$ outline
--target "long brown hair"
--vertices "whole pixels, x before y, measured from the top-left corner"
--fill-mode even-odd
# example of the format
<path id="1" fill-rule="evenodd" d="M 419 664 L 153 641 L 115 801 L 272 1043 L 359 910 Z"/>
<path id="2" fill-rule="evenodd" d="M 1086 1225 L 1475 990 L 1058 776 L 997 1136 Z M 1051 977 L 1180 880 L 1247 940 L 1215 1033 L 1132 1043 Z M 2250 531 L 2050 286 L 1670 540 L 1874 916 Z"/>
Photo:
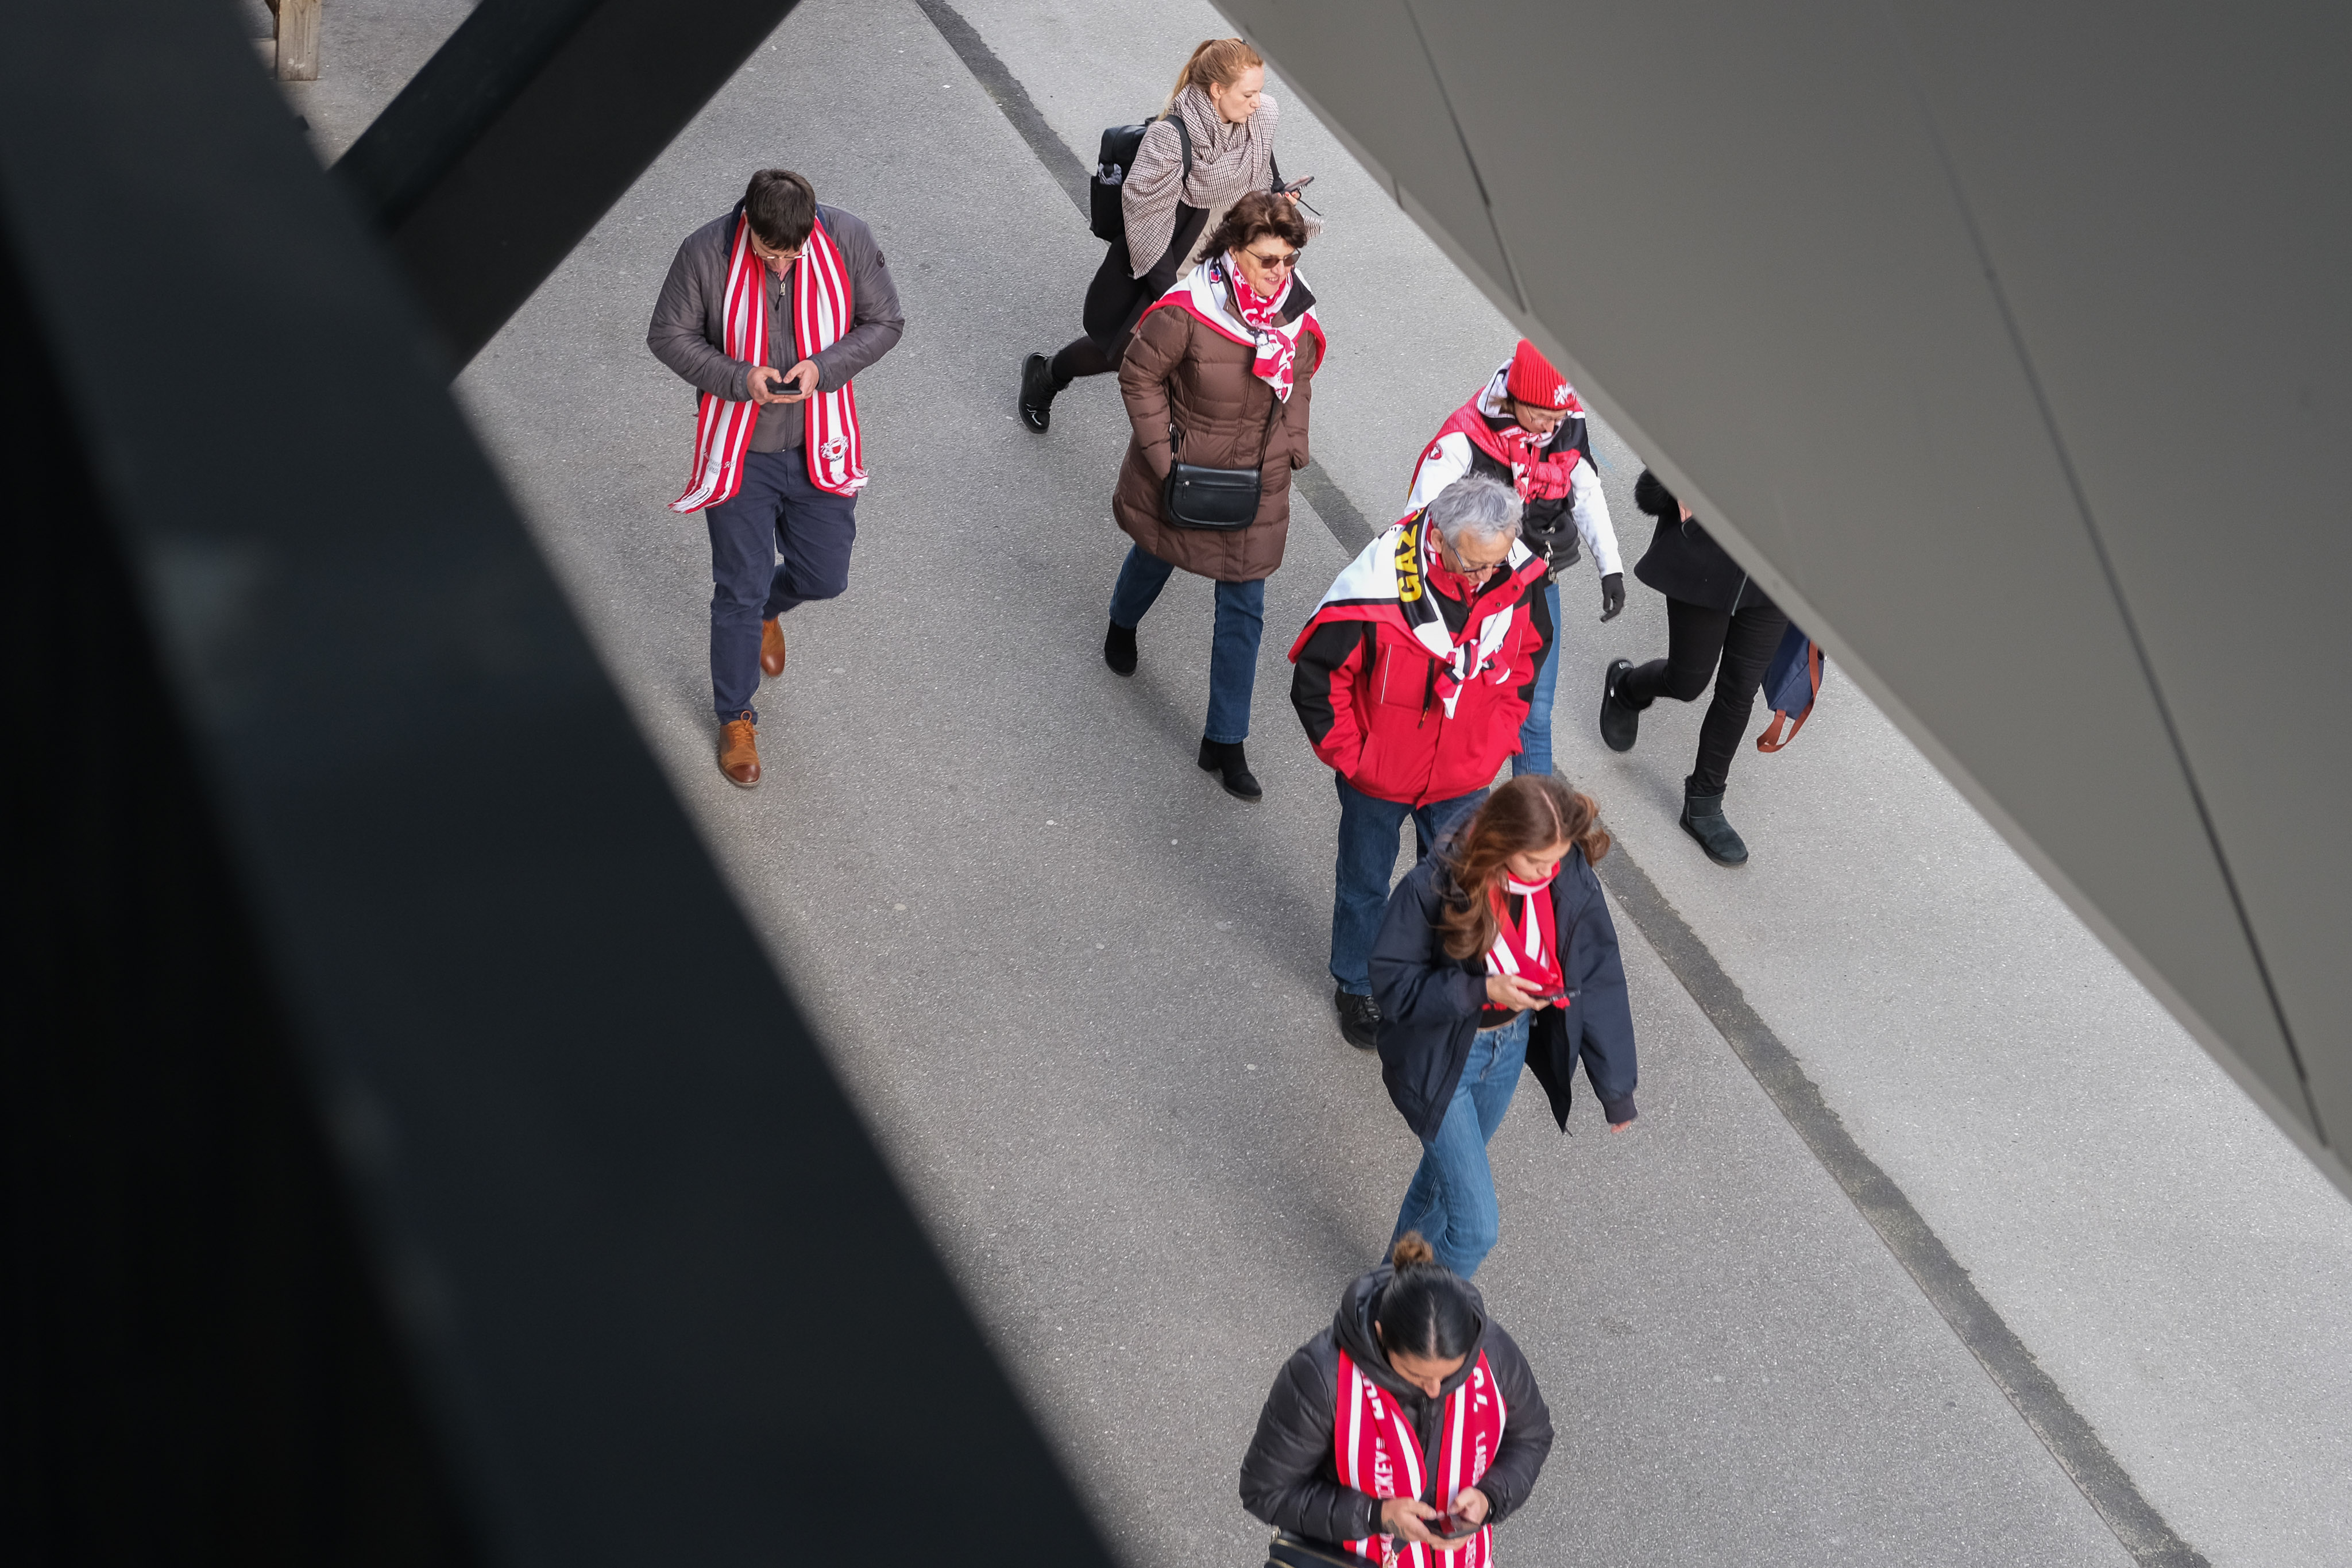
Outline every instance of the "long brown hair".
<path id="1" fill-rule="evenodd" d="M 1176 79 L 1161 112 L 1165 115 L 1172 112 L 1177 100 L 1188 86 L 1202 88 L 1204 93 L 1210 86 L 1231 87 L 1247 69 L 1264 67 L 1265 61 L 1258 52 L 1239 37 L 1204 39 L 1193 51 Z"/>
<path id="2" fill-rule="evenodd" d="M 1452 882 L 1438 922 L 1446 952 L 1458 961 L 1486 951 L 1496 940 L 1496 921 L 1490 892 L 1507 875 L 1506 863 L 1511 855 L 1538 851 L 1566 841 L 1583 853 L 1588 863 L 1596 863 L 1610 850 L 1612 837 L 1600 826 L 1597 803 L 1551 774 L 1527 774 L 1513 779 L 1493 792 L 1443 852 Z"/>

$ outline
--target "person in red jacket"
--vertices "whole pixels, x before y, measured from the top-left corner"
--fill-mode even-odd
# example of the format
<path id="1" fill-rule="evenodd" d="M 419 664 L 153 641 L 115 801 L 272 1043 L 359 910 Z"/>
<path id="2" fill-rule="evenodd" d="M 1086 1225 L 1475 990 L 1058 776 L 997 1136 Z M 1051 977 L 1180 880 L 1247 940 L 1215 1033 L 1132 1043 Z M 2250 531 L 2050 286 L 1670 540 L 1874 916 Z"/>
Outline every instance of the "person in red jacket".
<path id="1" fill-rule="evenodd" d="M 1334 769 L 1341 807 L 1330 963 L 1342 1035 L 1360 1050 L 1375 1048 L 1381 1017 L 1370 992 L 1369 958 L 1388 900 L 1402 822 L 1412 817 L 1421 857 L 1482 800 L 1503 762 L 1517 752 L 1534 684 L 1554 634 L 1546 599 L 1547 562 L 1520 540 L 1521 499 L 1509 485 L 1473 474 L 1454 481 L 1423 508 L 1381 533 L 1337 578 L 1292 648 L 1294 704 L 1319 758 Z"/>

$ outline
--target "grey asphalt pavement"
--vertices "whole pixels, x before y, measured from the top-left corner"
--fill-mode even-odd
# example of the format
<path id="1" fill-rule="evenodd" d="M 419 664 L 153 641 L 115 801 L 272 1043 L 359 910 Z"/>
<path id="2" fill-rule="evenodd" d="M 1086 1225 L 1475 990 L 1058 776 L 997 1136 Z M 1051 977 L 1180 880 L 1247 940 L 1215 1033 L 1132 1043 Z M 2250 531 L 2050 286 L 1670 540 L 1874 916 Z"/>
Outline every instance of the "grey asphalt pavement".
<path id="1" fill-rule="evenodd" d="M 1346 553 L 1303 502 L 1269 595 L 1251 753 L 1268 795 L 1255 809 L 1227 799 L 1191 761 L 1205 703 L 1209 593 L 1181 574 L 1141 628 L 1142 669 L 1122 682 L 1098 658 L 1109 584 L 1125 547 L 1107 508 L 1127 428 L 1108 380 L 1073 387 L 1041 439 L 1012 416 L 1019 356 L 1066 342 L 1100 250 L 1045 170 L 913 0 L 807 0 L 472 366 L 459 390 L 620 686 L 1069 1468 L 1129 1560 L 1250 1563 L 1262 1533 L 1234 1500 L 1237 1461 L 1274 1370 L 1380 1250 L 1417 1152 L 1365 1058 L 1338 1038 L 1325 969 L 1336 801 L 1287 708 L 1287 644 Z M 1738 763 L 1729 805 L 1757 859 L 1738 874 L 1711 867 L 1672 823 L 1699 714 L 1660 704 L 1628 757 L 1599 748 L 1591 712 L 1605 660 L 1664 651 L 1663 602 L 1644 588 L 1605 626 L 1589 567 L 1567 578 L 1557 752 L 1619 838 L 2175 1530 L 2215 1564 L 2324 1565 L 2352 1559 L 2352 1213 L 1885 720 L 1838 678 L 1793 749 Z M 2097 1564 L 2131 1559 L 1630 922 L 1621 918 L 1644 1064 L 1641 1123 L 1612 1138 L 1586 1103 L 1562 1139 L 1530 1097 L 1496 1139 L 1504 1239 L 1478 1281 L 1535 1361 L 1561 1436 L 1532 1504 L 1497 1537 L 1506 1561 L 1570 1564 Z M 906 298 L 908 338 L 857 384 L 871 469 L 849 594 L 790 616 L 790 667 L 762 692 L 762 786 L 738 792 L 711 765 L 703 525 L 665 510 L 686 477 L 691 398 L 642 347 L 651 299 L 678 239 L 779 163 L 873 224 Z M 1307 259 L 1333 347 L 1315 399 L 1317 464 L 1375 522 L 1393 515 L 1418 447 L 1509 350 L 1513 332 L 1300 103 L 1286 100 L 1281 154 L 1330 220 Z M 1191 43 L 1226 28 L 1204 5 L 964 0 L 957 7 L 1083 159 L 1102 125 L 1151 112 Z M 322 80 L 289 89 L 324 153 L 344 146 L 466 8 L 343 0 L 329 8 Z M 1648 535 L 1629 498 L 1640 460 L 1603 431 L 1602 469 L 1630 560 Z M 530 734 L 491 768 L 562 756 L 561 734 Z M 677 1027 L 759 1030 L 761 1019 L 692 1017 Z"/>

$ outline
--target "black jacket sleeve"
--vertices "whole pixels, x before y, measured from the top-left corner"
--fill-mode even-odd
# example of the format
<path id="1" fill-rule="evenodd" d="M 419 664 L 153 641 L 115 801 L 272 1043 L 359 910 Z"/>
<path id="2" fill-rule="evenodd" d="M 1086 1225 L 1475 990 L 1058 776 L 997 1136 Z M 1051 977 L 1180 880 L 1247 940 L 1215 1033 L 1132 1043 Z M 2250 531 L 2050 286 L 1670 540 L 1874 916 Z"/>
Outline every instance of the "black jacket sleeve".
<path id="1" fill-rule="evenodd" d="M 1409 1026 L 1444 1025 L 1477 1014 L 1486 1000 L 1485 978 L 1472 973 L 1445 953 L 1437 926 L 1441 896 L 1426 865 L 1410 875 L 1391 895 L 1367 964 L 1371 990 L 1383 1016 Z"/>
<path id="2" fill-rule="evenodd" d="M 1499 1522 L 1517 1509 L 1530 1493 L 1555 1439 L 1551 1419 L 1526 1357 L 1507 1333 L 1490 1321 L 1483 1346 L 1507 1408 L 1505 1433 L 1495 1461 L 1476 1484 L 1492 1504 L 1491 1520 Z"/>
<path id="3" fill-rule="evenodd" d="M 1619 941 L 1597 878 L 1588 866 L 1575 882 L 1583 894 L 1583 904 L 1574 911 L 1558 910 L 1561 918 L 1575 921 L 1575 935 L 1569 959 L 1570 984 L 1580 990 L 1574 1006 L 1581 1011 L 1580 1049 L 1586 1073 L 1612 1125 L 1630 1121 L 1637 1115 L 1634 1101 L 1638 1070 L 1633 1024 Z"/>
<path id="4" fill-rule="evenodd" d="M 1342 1486 L 1332 1474 L 1336 1387 L 1336 1357 L 1327 1362 L 1319 1340 L 1299 1349 L 1277 1375 L 1242 1465 L 1239 1498 L 1249 1513 L 1273 1527 L 1331 1542 L 1358 1539 L 1371 1533 L 1378 1505 L 1370 1496 Z M 1495 1374 L 1509 1405 L 1502 1453 L 1508 1455 L 1517 1421 L 1517 1403 L 1497 1364 Z M 1550 1430 L 1546 1417 L 1544 1442 L 1549 1447 Z"/>

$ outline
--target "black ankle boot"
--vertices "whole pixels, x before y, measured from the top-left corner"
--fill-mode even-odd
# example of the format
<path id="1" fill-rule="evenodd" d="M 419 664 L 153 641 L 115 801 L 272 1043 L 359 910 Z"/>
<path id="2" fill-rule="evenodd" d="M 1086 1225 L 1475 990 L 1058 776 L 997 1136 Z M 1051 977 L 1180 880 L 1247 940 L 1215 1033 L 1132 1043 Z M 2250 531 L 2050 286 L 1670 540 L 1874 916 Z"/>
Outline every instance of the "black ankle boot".
<path id="1" fill-rule="evenodd" d="M 1704 795 L 1685 791 L 1685 805 L 1678 824 L 1698 843 L 1709 858 L 1720 866 L 1736 867 L 1746 864 L 1749 854 L 1741 837 L 1722 815 L 1723 792 Z"/>
<path id="2" fill-rule="evenodd" d="M 1116 673 L 1123 677 L 1130 677 L 1138 667 L 1139 658 L 1135 628 L 1120 626 L 1114 621 L 1108 626 L 1103 651 L 1106 663 Z"/>
<path id="3" fill-rule="evenodd" d="M 1022 419 L 1034 432 L 1045 433 L 1050 426 L 1050 405 L 1058 390 L 1055 384 L 1050 361 L 1046 355 L 1032 353 L 1024 363 L 1019 405 Z"/>
<path id="4" fill-rule="evenodd" d="M 1203 738 L 1201 746 L 1198 765 L 1204 770 L 1218 773 L 1226 793 L 1244 801 L 1255 803 L 1262 798 L 1262 788 L 1249 769 L 1244 754 L 1244 742 L 1219 743 Z"/>
<path id="5" fill-rule="evenodd" d="M 1341 990 L 1335 990 L 1334 1000 L 1343 1037 L 1347 1042 L 1360 1050 L 1370 1051 L 1376 1048 L 1381 1016 L 1374 999 L 1369 995 L 1353 994 Z"/>
<path id="6" fill-rule="evenodd" d="M 1625 752 L 1633 749 L 1637 738 L 1640 710 L 1622 701 L 1617 695 L 1620 681 L 1633 668 L 1630 660 L 1620 658 L 1611 662 L 1604 674 L 1604 689 L 1600 710 L 1599 728 L 1605 744 L 1613 752 Z"/>

